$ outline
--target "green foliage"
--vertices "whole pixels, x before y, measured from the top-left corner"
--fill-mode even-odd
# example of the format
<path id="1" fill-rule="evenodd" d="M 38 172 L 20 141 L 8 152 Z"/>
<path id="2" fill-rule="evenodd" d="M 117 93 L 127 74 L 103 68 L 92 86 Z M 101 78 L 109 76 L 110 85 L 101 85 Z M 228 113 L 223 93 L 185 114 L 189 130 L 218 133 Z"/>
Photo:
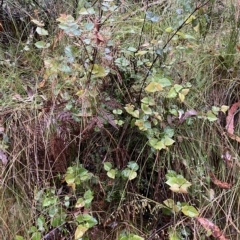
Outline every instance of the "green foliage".
<path id="1" fill-rule="evenodd" d="M 168 184 L 173 192 L 186 193 L 188 192 L 188 186 L 189 188 L 192 184 L 185 179 L 182 175 L 177 175 L 175 171 L 170 171 L 170 169 L 166 175 L 167 180 L 166 184 Z"/>
<path id="2" fill-rule="evenodd" d="M 110 178 L 115 179 L 116 176 L 119 177 L 121 176 L 123 179 L 132 180 L 136 178 L 137 176 L 137 171 L 139 167 L 137 163 L 133 161 L 129 161 L 131 162 L 128 162 L 127 168 L 126 168 L 121 171 L 117 170 L 119 169 L 114 169 L 112 168 L 112 164 L 109 162 L 104 162 L 104 170 L 107 171 L 107 176 Z"/>
<path id="3" fill-rule="evenodd" d="M 75 238 L 76 240 L 82 237 L 86 232 L 89 229 L 98 223 L 94 217 L 89 214 L 81 213 L 81 211 L 75 214 L 74 218 L 70 217 L 68 212 L 68 208 L 70 204 L 69 200 L 69 196 L 65 196 L 63 202 L 59 197 L 54 188 L 47 188 L 46 190 L 42 190 L 38 191 L 35 195 L 36 206 L 38 211 L 42 213 L 36 220 L 35 226 L 31 226 L 29 230 L 32 239 L 39 240 L 44 236 L 44 233 L 48 232 L 52 228 L 58 228 L 63 231 L 65 230 L 65 224 L 69 222 L 70 224 L 75 223 L 77 226 L 75 232 Z M 92 174 L 91 174 L 85 169 L 81 166 L 72 166 L 74 167 L 69 167 L 65 177 L 68 186 L 75 190 L 75 194 L 82 194 L 82 191 L 80 189 L 76 189 L 76 187 L 80 186 L 83 188 L 87 187 L 84 183 L 92 178 Z M 92 202 L 94 198 L 92 190 L 87 189 L 83 194 L 77 201 L 74 207 L 76 209 L 90 209 Z M 16 239 L 21 239 L 21 236 L 16 236 Z"/>
<path id="4" fill-rule="evenodd" d="M 185 179 L 182 175 L 177 175 L 177 173 L 176 172 L 172 170 L 168 170 L 168 172 L 166 175 L 167 180 L 166 183 L 167 184 L 170 186 L 170 190 L 173 192 L 180 193 L 188 193 L 188 186 L 189 188 L 192 184 Z M 187 203 L 183 202 L 179 203 L 181 202 L 174 203 L 176 202 L 172 199 L 168 199 L 163 202 L 165 206 L 163 206 L 163 208 L 167 207 L 169 209 L 165 209 L 165 213 L 168 213 L 168 210 L 170 210 L 170 212 L 175 214 L 181 212 L 185 215 L 189 217 L 197 217 L 199 214 L 197 210 L 192 206 Z"/>
<path id="5" fill-rule="evenodd" d="M 118 240 L 142 240 L 145 239 L 137 235 L 130 233 L 122 232 L 118 238 Z"/>
<path id="6" fill-rule="evenodd" d="M 69 187 L 70 185 L 74 191 L 76 189 L 76 185 L 81 185 L 82 183 L 87 181 L 91 179 L 93 175 L 86 170 L 86 169 L 82 167 L 82 165 L 79 166 L 75 165 L 76 166 L 69 167 L 65 175 L 65 180 Z"/>

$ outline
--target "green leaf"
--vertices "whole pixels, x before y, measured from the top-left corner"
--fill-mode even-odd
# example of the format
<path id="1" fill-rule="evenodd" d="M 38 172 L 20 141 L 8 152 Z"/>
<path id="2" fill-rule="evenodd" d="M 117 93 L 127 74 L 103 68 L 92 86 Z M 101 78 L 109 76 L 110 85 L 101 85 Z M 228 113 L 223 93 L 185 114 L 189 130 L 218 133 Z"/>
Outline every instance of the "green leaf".
<path id="1" fill-rule="evenodd" d="M 34 232 L 32 235 L 31 240 L 41 240 L 41 233 L 39 232 Z"/>
<path id="2" fill-rule="evenodd" d="M 137 235 L 130 234 L 129 238 L 127 239 L 132 240 L 143 240 L 145 239 Z"/>
<path id="3" fill-rule="evenodd" d="M 167 180 L 168 179 L 173 177 L 177 177 L 177 173 L 176 172 L 172 170 L 168 170 L 167 174 L 166 175 Z"/>
<path id="4" fill-rule="evenodd" d="M 164 132 L 169 138 L 172 138 L 174 135 L 174 129 L 173 129 L 169 127 L 165 127 Z"/>
<path id="5" fill-rule="evenodd" d="M 139 111 L 138 110 L 134 110 L 134 106 L 129 104 L 127 104 L 126 107 L 124 107 L 127 112 L 131 115 L 136 118 L 139 118 Z"/>
<path id="6" fill-rule="evenodd" d="M 117 240 L 143 240 L 145 239 L 137 235 L 131 234 L 121 233 Z"/>
<path id="7" fill-rule="evenodd" d="M 141 108 L 144 113 L 149 115 L 153 113 L 152 112 L 151 108 L 147 105 L 142 103 L 141 106 Z"/>
<path id="8" fill-rule="evenodd" d="M 131 180 L 135 179 L 137 177 L 137 173 L 136 172 L 131 170 L 129 174 L 128 179 Z"/>
<path id="9" fill-rule="evenodd" d="M 182 240 L 183 239 L 176 230 L 171 230 L 169 233 L 169 240 Z"/>
<path id="10" fill-rule="evenodd" d="M 159 16 L 150 11 L 147 11 L 146 14 L 146 19 L 152 22 L 158 22 L 160 18 Z"/>
<path id="11" fill-rule="evenodd" d="M 42 215 L 38 217 L 37 222 L 38 230 L 42 232 L 46 229 L 44 229 L 45 221 L 45 219 Z"/>
<path id="12" fill-rule="evenodd" d="M 51 196 L 53 197 L 48 197 L 44 199 L 43 204 L 44 207 L 56 204 L 57 200 L 57 196 Z"/>
<path id="13" fill-rule="evenodd" d="M 81 214 L 77 216 L 76 219 L 78 223 L 85 223 L 83 224 L 87 223 L 88 224 L 84 226 L 88 226 L 88 228 L 89 228 L 97 224 L 98 222 L 94 217 L 88 214 Z"/>
<path id="14" fill-rule="evenodd" d="M 207 114 L 207 119 L 211 122 L 216 121 L 218 118 L 211 112 L 213 111 L 208 111 Z"/>
<path id="15" fill-rule="evenodd" d="M 150 147 L 151 145 L 154 149 L 159 150 L 167 148 L 166 147 L 162 139 L 160 142 L 159 140 L 155 138 L 151 138 L 149 141 Z"/>
<path id="16" fill-rule="evenodd" d="M 174 30 L 173 29 L 172 27 L 169 27 L 165 29 L 165 32 L 170 33 Z"/>
<path id="17" fill-rule="evenodd" d="M 36 31 L 39 35 L 44 36 L 48 35 L 48 31 L 40 27 L 38 27 L 37 26 Z"/>
<path id="18" fill-rule="evenodd" d="M 58 213 L 59 209 L 58 205 L 56 204 L 52 205 L 48 208 L 48 215 L 51 217 L 53 217 Z"/>
<path id="19" fill-rule="evenodd" d="M 164 139 L 164 145 L 167 146 L 171 146 L 175 141 L 169 137 L 166 136 Z"/>
<path id="20" fill-rule="evenodd" d="M 74 19 L 71 15 L 61 14 L 62 15 L 58 18 L 56 20 L 61 23 L 69 23 L 74 22 Z"/>
<path id="21" fill-rule="evenodd" d="M 196 19 L 197 18 L 193 15 L 192 15 L 188 17 L 186 23 L 187 24 L 191 23 L 192 21 Z"/>
<path id="22" fill-rule="evenodd" d="M 91 218 L 85 221 L 87 222 L 89 227 L 92 227 L 98 224 L 98 222 L 95 218 L 91 216 Z"/>
<path id="23" fill-rule="evenodd" d="M 122 114 L 122 110 L 120 109 L 115 109 L 114 108 L 113 113 L 117 115 L 121 115 Z"/>
<path id="24" fill-rule="evenodd" d="M 101 66 L 97 64 L 94 64 L 92 69 L 92 67 L 90 67 L 90 71 L 91 70 L 93 75 L 96 77 L 103 77 L 108 76 L 106 75 L 110 72 L 107 70 L 106 70 Z"/>
<path id="25" fill-rule="evenodd" d="M 124 121 L 120 120 L 114 120 L 114 121 L 117 125 L 122 126 L 124 123 Z"/>
<path id="26" fill-rule="evenodd" d="M 85 200 L 89 200 L 92 201 L 93 197 L 93 192 L 91 190 L 87 190 L 84 194 L 84 198 Z"/>
<path id="27" fill-rule="evenodd" d="M 185 215 L 189 217 L 193 217 L 191 218 L 196 217 L 199 215 L 199 212 L 192 206 L 187 205 L 181 208 L 183 209 L 181 210 L 183 213 Z"/>
<path id="28" fill-rule="evenodd" d="M 173 213 L 177 213 L 182 209 L 180 207 L 176 205 L 173 199 L 168 199 L 162 202 L 167 206 L 167 207 L 171 209 Z"/>
<path id="29" fill-rule="evenodd" d="M 185 34 L 184 37 L 185 39 L 194 40 L 195 40 L 195 37 L 191 36 L 193 35 Z"/>
<path id="30" fill-rule="evenodd" d="M 156 104 L 153 98 L 149 97 L 145 97 L 140 101 L 143 103 L 147 105 L 152 106 L 156 105 Z"/>
<path id="31" fill-rule="evenodd" d="M 134 161 L 130 161 L 130 163 L 129 161 L 127 167 L 132 170 L 135 171 L 137 171 L 139 168 L 138 164 Z"/>
<path id="32" fill-rule="evenodd" d="M 116 170 L 115 169 L 111 169 L 111 170 L 107 172 L 107 176 L 112 179 L 115 179 L 116 174 Z"/>
<path id="33" fill-rule="evenodd" d="M 137 173 L 134 171 L 130 169 L 125 169 L 122 171 L 122 175 L 125 179 L 126 178 L 130 180 L 132 180 L 137 177 Z"/>
<path id="34" fill-rule="evenodd" d="M 151 128 L 151 123 L 149 121 L 145 121 L 141 119 L 142 120 L 137 120 L 135 121 L 135 125 L 138 126 L 141 131 L 146 131 Z"/>
<path id="35" fill-rule="evenodd" d="M 77 201 L 76 205 L 75 203 L 75 208 L 81 208 L 85 206 L 85 202 L 83 198 L 79 198 Z"/>
<path id="36" fill-rule="evenodd" d="M 177 93 L 174 87 L 172 87 L 168 93 L 167 96 L 167 98 L 175 98 L 177 95 Z"/>
<path id="37" fill-rule="evenodd" d="M 95 14 L 95 11 L 92 7 L 87 9 L 85 8 L 81 8 L 79 12 L 78 11 L 79 15 L 90 15 Z"/>
<path id="38" fill-rule="evenodd" d="M 163 89 L 161 85 L 159 83 L 155 82 L 150 82 L 150 84 L 144 89 L 148 92 L 152 92 L 151 93 L 155 92 L 160 91 Z"/>
<path id="39" fill-rule="evenodd" d="M 147 51 L 139 51 L 134 55 L 137 56 L 141 56 L 149 52 Z"/>
<path id="40" fill-rule="evenodd" d="M 127 50 L 132 52 L 136 52 L 137 50 L 137 49 L 133 47 L 129 47 Z"/>
<path id="41" fill-rule="evenodd" d="M 117 58 L 115 61 L 115 63 L 119 66 L 123 67 L 127 67 L 130 63 L 130 61 L 124 57 L 120 57 L 122 58 Z"/>
<path id="42" fill-rule="evenodd" d="M 46 43 L 43 41 L 39 41 L 34 44 L 37 48 L 41 49 L 48 48 L 50 45 L 50 43 Z"/>
<path id="43" fill-rule="evenodd" d="M 184 39 L 185 39 L 185 34 L 182 32 L 178 31 L 176 34 Z"/>
<path id="44" fill-rule="evenodd" d="M 51 218 L 51 225 L 52 227 L 56 227 L 61 226 L 64 222 L 65 224 L 66 216 L 68 216 L 64 213 L 60 214 L 58 214 Z"/>
<path id="45" fill-rule="evenodd" d="M 18 235 L 16 235 L 15 238 L 15 240 L 25 240 L 22 236 Z"/>
<path id="46" fill-rule="evenodd" d="M 220 109 L 219 107 L 213 106 L 212 105 L 212 110 L 213 114 L 217 115 L 219 113 Z"/>
<path id="47" fill-rule="evenodd" d="M 172 85 L 171 81 L 169 80 L 171 79 L 165 78 L 161 78 L 154 80 L 159 83 L 162 87 L 167 87 Z"/>
<path id="48" fill-rule="evenodd" d="M 93 29 L 94 27 L 94 23 L 90 23 L 92 22 L 89 23 L 85 23 L 84 26 L 85 30 L 88 30 L 89 31 Z"/>
<path id="49" fill-rule="evenodd" d="M 76 182 L 75 181 L 75 176 L 72 172 L 71 174 L 66 174 L 65 179 L 65 181 L 69 184 Z"/>
<path id="50" fill-rule="evenodd" d="M 112 170 L 112 164 L 109 162 L 104 162 L 104 170 L 109 171 L 111 168 Z"/>
<path id="51" fill-rule="evenodd" d="M 190 187 L 192 184 L 185 179 L 182 175 L 176 175 L 178 176 L 174 177 L 167 176 L 167 180 L 168 179 L 166 183 L 167 184 L 170 186 L 170 190 L 174 192 L 181 193 L 187 193 L 188 187 Z"/>
<path id="52" fill-rule="evenodd" d="M 177 84 L 176 84 L 175 83 L 174 88 L 177 93 L 184 88 L 182 87 L 184 86 Z"/>
<path id="53" fill-rule="evenodd" d="M 179 115 L 177 109 L 170 109 L 169 112 L 170 113 L 175 116 L 178 116 Z"/>

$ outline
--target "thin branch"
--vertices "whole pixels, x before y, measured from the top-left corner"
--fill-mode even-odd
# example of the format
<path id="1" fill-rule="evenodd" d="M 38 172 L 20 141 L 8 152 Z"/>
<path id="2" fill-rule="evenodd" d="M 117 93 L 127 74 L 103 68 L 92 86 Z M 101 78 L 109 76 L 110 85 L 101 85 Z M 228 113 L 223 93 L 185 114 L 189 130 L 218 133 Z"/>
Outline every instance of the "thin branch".
<path id="1" fill-rule="evenodd" d="M 208 4 L 211 0 L 208 0 L 208 1 L 198 6 L 197 5 L 193 11 L 177 29 L 168 40 L 164 46 L 163 46 L 162 50 L 164 50 L 168 45 L 173 38 L 177 33 L 180 30 L 184 27 L 187 21 L 191 18 L 193 14 L 203 7 Z M 147 72 L 147 73 L 144 78 L 143 81 L 139 95 L 139 97 L 137 102 L 139 105 L 141 101 L 141 97 L 143 89 L 143 88 L 148 77 L 154 65 L 157 61 L 159 59 L 160 55 L 158 54 L 153 61 Z"/>

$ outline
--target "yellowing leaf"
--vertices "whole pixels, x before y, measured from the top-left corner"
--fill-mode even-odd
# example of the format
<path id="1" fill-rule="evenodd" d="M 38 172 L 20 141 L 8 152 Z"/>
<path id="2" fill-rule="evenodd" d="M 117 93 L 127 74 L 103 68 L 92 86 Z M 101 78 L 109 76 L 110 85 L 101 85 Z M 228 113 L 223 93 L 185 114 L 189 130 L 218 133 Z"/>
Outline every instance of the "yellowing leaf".
<path id="1" fill-rule="evenodd" d="M 175 213 L 179 212 L 181 209 L 180 207 L 176 205 L 173 199 L 168 199 L 162 202 Z"/>
<path id="2" fill-rule="evenodd" d="M 145 54 L 149 52 L 147 51 L 139 51 L 134 55 L 136 56 L 140 56 Z"/>
<path id="3" fill-rule="evenodd" d="M 68 183 L 67 185 L 73 189 L 74 192 L 76 188 L 76 184 L 74 183 Z"/>
<path id="4" fill-rule="evenodd" d="M 187 19 L 186 24 L 190 23 L 197 18 L 193 15 L 192 15 Z"/>
<path id="5" fill-rule="evenodd" d="M 147 123 L 143 121 L 145 120 L 136 120 L 135 123 L 135 125 L 139 127 L 140 130 L 145 131 L 150 127 L 147 127 L 145 123 Z"/>
<path id="6" fill-rule="evenodd" d="M 170 33 L 174 30 L 173 29 L 172 27 L 169 27 L 165 29 L 165 32 Z"/>
<path id="7" fill-rule="evenodd" d="M 185 95 L 181 93 L 178 94 L 178 95 L 181 102 L 184 102 L 185 98 Z"/>
<path id="8" fill-rule="evenodd" d="M 93 67 L 94 68 L 90 67 L 90 71 L 92 70 L 92 74 L 96 76 L 97 77 L 104 77 L 110 72 L 106 70 L 101 66 L 97 64 L 94 64 Z"/>
<path id="9" fill-rule="evenodd" d="M 75 95 L 80 96 L 84 93 L 85 90 L 81 89 L 77 91 Z"/>
<path id="10" fill-rule="evenodd" d="M 179 193 L 188 193 L 188 186 L 189 188 L 192 184 L 188 182 L 184 183 L 186 184 L 181 185 L 179 189 Z"/>
<path id="11" fill-rule="evenodd" d="M 193 27 L 193 28 L 195 32 L 199 32 L 200 24 L 197 24 L 197 25 Z"/>
<path id="12" fill-rule="evenodd" d="M 229 106 L 223 105 L 222 105 L 221 107 L 221 111 L 224 113 L 226 113 L 227 110 L 228 112 Z"/>
<path id="13" fill-rule="evenodd" d="M 156 82 L 152 82 L 144 89 L 148 92 L 154 92 L 161 91 L 163 89 L 161 85 L 158 83 Z"/>
<path id="14" fill-rule="evenodd" d="M 181 91 L 181 95 L 182 93 L 185 97 L 189 92 L 189 89 L 182 89 Z"/>
<path id="15" fill-rule="evenodd" d="M 163 140 L 159 141 L 158 139 L 154 138 L 153 138 L 149 140 L 149 144 L 154 148 L 158 150 L 165 149 L 166 147 L 163 142 Z"/>
<path id="16" fill-rule="evenodd" d="M 137 173 L 135 171 L 131 171 L 129 174 L 128 179 L 131 180 L 135 179 L 137 177 Z"/>
<path id="17" fill-rule="evenodd" d="M 88 229 L 88 228 L 82 225 L 78 225 L 78 226 L 75 232 L 75 240 L 76 240 L 82 237 L 84 234 Z"/>
<path id="18" fill-rule="evenodd" d="M 177 192 L 180 192 L 180 188 L 178 184 L 172 184 L 170 188 L 171 191 L 179 193 Z"/>
<path id="19" fill-rule="evenodd" d="M 185 34 L 179 31 L 176 33 L 176 34 L 180 36 L 185 39 Z"/>
<path id="20" fill-rule="evenodd" d="M 191 186 L 191 183 L 186 180 L 182 175 L 173 176 L 175 175 L 171 176 L 167 176 L 168 180 L 166 183 L 167 184 L 170 186 L 170 190 L 172 190 L 174 192 L 183 193 L 187 193 L 187 188 Z"/>
<path id="21" fill-rule="evenodd" d="M 126 104 L 126 107 L 124 107 L 127 112 L 128 113 L 134 117 L 137 118 L 139 118 L 139 110 L 134 110 L 134 106 L 130 104 Z"/>

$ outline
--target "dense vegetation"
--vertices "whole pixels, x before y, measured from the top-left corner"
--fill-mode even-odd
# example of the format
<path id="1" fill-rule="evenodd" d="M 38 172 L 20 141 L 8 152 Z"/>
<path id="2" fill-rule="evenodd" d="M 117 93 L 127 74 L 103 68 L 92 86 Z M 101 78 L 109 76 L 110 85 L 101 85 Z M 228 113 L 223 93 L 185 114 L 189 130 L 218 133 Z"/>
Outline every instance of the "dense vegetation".
<path id="1" fill-rule="evenodd" d="M 147 240 L 162 239 L 177 240 L 190 239 L 240 239 L 239 162 L 239 88 L 239 66 L 240 46 L 238 42 L 240 22 L 239 1 L 195 0 L 156 1 L 102 0 L 90 1 L 86 0 L 70 1 L 4 0 L 1 5 L 0 20 L 0 66 L 1 70 L 0 101 L 0 166 L 1 172 L 0 239 L 36 240 L 71 239 Z"/>

